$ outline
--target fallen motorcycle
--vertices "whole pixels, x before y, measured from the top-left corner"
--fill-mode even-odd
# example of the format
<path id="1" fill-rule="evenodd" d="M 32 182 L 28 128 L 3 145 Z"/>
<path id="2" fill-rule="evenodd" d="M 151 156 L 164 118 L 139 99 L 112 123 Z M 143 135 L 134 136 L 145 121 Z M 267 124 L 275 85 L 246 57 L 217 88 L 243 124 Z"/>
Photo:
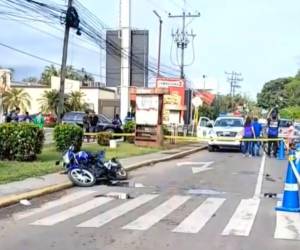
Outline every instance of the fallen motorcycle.
<path id="1" fill-rule="evenodd" d="M 105 162 L 105 151 L 100 151 L 99 153 L 93 154 L 89 152 L 83 151 L 75 152 L 73 145 L 62 155 L 62 162 L 63 166 L 66 170 L 69 178 L 75 185 L 83 187 L 89 187 L 94 185 L 98 181 L 104 180 L 106 181 L 127 180 L 127 174 L 126 170 L 122 167 L 121 163 L 114 158 Z M 60 164 L 59 160 L 56 164 Z"/>

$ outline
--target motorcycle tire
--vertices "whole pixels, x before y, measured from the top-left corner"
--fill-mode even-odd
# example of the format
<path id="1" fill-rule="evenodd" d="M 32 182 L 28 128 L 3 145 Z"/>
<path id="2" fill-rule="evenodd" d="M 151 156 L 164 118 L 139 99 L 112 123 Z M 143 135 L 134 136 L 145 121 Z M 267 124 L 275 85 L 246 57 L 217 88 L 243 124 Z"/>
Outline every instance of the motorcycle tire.
<path id="1" fill-rule="evenodd" d="M 122 167 L 116 172 L 116 180 L 126 180 L 128 177 L 127 171 Z"/>
<path id="2" fill-rule="evenodd" d="M 73 183 L 77 186 L 84 187 L 90 187 L 94 185 L 96 181 L 96 178 L 92 172 L 86 169 L 82 169 L 76 168 L 68 172 L 68 176 L 72 183 Z"/>

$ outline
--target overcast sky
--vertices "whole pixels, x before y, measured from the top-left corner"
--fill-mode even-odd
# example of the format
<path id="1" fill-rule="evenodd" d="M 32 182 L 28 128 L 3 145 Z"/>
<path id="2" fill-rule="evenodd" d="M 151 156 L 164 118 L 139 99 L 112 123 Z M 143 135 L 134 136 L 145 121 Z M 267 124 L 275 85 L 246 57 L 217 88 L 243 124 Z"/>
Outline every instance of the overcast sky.
<path id="1" fill-rule="evenodd" d="M 186 10 L 192 13 L 199 10 L 202 16 L 194 20 L 188 27 L 194 31 L 197 35 L 194 42 L 195 48 L 195 59 L 194 64 L 186 68 L 186 76 L 193 81 L 194 86 L 203 87 L 202 74 L 207 75 L 206 87 L 217 88 L 223 93 L 229 93 L 229 87 L 224 72 L 234 70 L 242 73 L 243 77 L 241 92 L 246 93 L 254 97 L 266 81 L 276 78 L 294 75 L 300 66 L 300 36 L 298 31 L 300 22 L 300 0 L 187 0 Z M 61 58 L 63 30 L 30 22 L 23 23 L 3 20 L 0 13 L 0 23 L 1 27 L 0 42 L 10 45 L 59 63 Z M 170 52 L 172 41 L 171 35 L 172 29 L 180 28 L 181 20 L 169 19 L 167 13 L 182 14 L 183 0 L 132 0 L 132 26 L 139 29 L 148 29 L 150 33 L 150 56 L 157 58 L 157 50 L 158 21 L 152 10 L 157 10 L 163 18 L 162 62 L 167 65 L 172 66 L 170 59 Z M 100 70 L 100 66 L 104 67 L 104 53 L 100 54 L 98 46 L 81 40 L 73 33 L 70 40 L 68 63 L 80 68 L 84 67 L 89 72 L 104 75 L 104 69 Z M 42 69 L 47 63 L 16 53 L 0 46 L 0 65 L 15 68 L 15 78 L 19 80 L 27 76 L 39 76 Z M 119 0 L 102 1 L 96 0 L 79 0 L 84 5 L 110 27 L 118 28 Z M 186 52 L 186 62 L 192 61 L 192 44 L 190 44 Z M 48 35 L 38 30 L 47 31 Z M 56 2 L 65 2 L 62 0 L 56 0 Z M 59 37 L 54 39 L 53 35 Z"/>

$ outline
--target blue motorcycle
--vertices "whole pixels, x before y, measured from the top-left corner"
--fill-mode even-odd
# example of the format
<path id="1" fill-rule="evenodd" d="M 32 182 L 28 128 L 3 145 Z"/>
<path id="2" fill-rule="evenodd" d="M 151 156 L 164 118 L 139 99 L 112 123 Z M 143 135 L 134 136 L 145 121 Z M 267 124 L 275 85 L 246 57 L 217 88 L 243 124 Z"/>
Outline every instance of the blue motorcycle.
<path id="1" fill-rule="evenodd" d="M 97 181 L 104 180 L 109 181 L 122 180 L 126 180 L 128 176 L 126 170 L 122 166 L 119 161 L 114 158 L 108 161 L 105 160 L 105 151 L 100 151 L 99 153 L 93 154 L 89 152 L 83 151 L 75 152 L 74 147 L 72 146 L 63 154 L 62 159 L 63 166 L 66 170 L 69 178 L 75 185 L 83 187 L 89 187 L 94 185 Z"/>

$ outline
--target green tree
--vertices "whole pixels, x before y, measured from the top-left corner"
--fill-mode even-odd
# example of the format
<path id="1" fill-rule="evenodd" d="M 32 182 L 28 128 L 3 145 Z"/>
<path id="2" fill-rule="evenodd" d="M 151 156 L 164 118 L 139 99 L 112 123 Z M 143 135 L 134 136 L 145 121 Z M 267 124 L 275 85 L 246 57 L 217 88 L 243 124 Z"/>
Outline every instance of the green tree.
<path id="1" fill-rule="evenodd" d="M 19 107 L 24 111 L 31 107 L 30 97 L 28 93 L 22 89 L 13 88 L 9 90 L 4 92 L 3 97 L 3 104 L 4 110 L 9 111 L 7 110 L 14 109 L 15 107 Z"/>
<path id="2" fill-rule="evenodd" d="M 258 106 L 264 109 L 269 109 L 278 105 L 279 108 L 283 108 L 287 106 L 289 101 L 288 98 L 289 100 L 286 90 L 287 85 L 291 82 L 292 82 L 294 78 L 290 77 L 288 78 L 280 78 L 273 80 L 270 81 L 264 84 L 262 91 L 257 96 L 257 102 Z"/>
<path id="3" fill-rule="evenodd" d="M 41 106 L 40 107 L 43 112 L 55 114 L 57 115 L 58 114 L 58 110 L 59 96 L 59 92 L 56 90 L 48 90 L 50 91 L 45 91 L 40 99 L 37 100 L 39 101 Z M 63 111 L 69 111 L 68 101 L 68 97 L 69 96 L 65 95 L 65 101 L 64 99 L 65 104 L 64 106 L 65 110 Z"/>
<path id="4" fill-rule="evenodd" d="M 291 106 L 293 107 L 288 107 L 281 110 L 280 111 L 280 115 L 282 118 L 291 119 L 300 119 L 300 106 Z"/>
<path id="5" fill-rule="evenodd" d="M 68 100 L 68 105 L 70 109 L 70 110 L 75 111 L 80 111 L 85 110 L 88 106 L 85 102 L 84 104 L 83 97 L 86 95 L 80 91 L 74 91 L 70 93 Z"/>
<path id="6" fill-rule="evenodd" d="M 288 98 L 288 103 L 287 101 L 288 106 L 300 106 L 300 78 L 295 77 L 292 81 L 288 83 L 285 87 L 286 94 Z"/>
<path id="7" fill-rule="evenodd" d="M 70 65 L 66 67 L 66 78 L 68 79 L 80 81 L 84 83 L 87 82 L 94 81 L 94 77 L 90 74 L 85 71 L 85 69 L 80 70 L 82 71 L 77 70 L 71 65 Z M 43 72 L 42 71 L 41 80 L 42 84 L 50 86 L 51 82 L 51 76 L 55 76 L 59 77 L 60 75 L 60 69 L 57 68 L 53 65 L 49 65 L 51 66 L 46 66 Z"/>

